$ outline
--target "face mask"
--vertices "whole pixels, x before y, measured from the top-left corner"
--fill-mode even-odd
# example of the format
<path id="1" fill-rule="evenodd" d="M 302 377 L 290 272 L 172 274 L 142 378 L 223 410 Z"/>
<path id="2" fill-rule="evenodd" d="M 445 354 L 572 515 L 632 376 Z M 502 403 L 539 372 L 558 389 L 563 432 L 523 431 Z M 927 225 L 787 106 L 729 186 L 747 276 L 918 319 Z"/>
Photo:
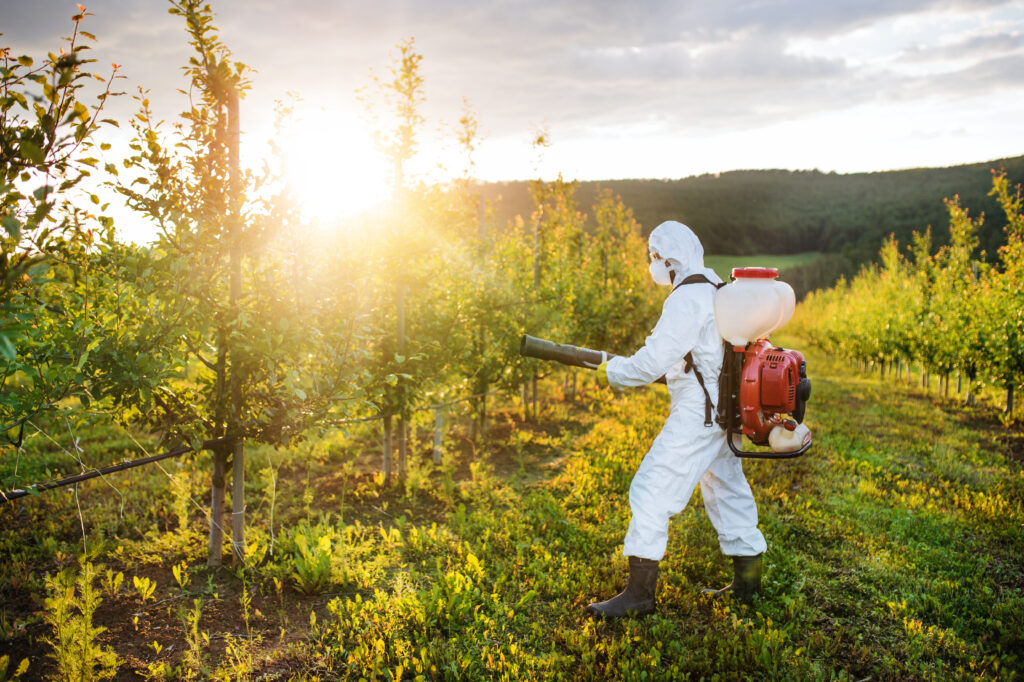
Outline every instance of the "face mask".
<path id="1" fill-rule="evenodd" d="M 672 279 L 668 268 L 664 260 L 658 259 L 651 261 L 649 269 L 654 282 L 659 285 L 666 286 L 671 285 Z"/>

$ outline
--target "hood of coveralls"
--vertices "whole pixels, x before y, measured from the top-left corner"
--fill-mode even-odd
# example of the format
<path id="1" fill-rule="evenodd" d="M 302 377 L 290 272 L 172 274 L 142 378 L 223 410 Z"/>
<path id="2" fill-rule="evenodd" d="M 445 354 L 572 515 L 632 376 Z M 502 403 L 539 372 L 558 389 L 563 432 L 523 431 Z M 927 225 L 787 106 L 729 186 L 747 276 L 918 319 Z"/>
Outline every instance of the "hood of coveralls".
<path id="1" fill-rule="evenodd" d="M 676 284 L 688 276 L 696 274 L 704 274 L 711 282 L 720 283 L 722 279 L 711 269 L 704 266 L 704 250 L 698 238 L 688 226 L 676 221 L 666 221 L 657 226 L 649 235 L 649 248 L 650 252 L 659 254 L 675 272 L 675 280 Z"/>

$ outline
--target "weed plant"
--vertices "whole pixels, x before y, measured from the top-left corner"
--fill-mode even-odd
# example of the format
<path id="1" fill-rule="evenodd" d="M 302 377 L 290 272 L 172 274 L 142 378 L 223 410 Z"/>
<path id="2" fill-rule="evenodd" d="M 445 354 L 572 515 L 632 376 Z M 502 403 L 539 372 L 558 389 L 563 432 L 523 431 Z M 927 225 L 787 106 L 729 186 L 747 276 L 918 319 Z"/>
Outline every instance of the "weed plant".
<path id="1" fill-rule="evenodd" d="M 88 682 L 114 678 L 117 666 L 117 656 L 110 647 L 101 645 L 98 640 L 106 628 L 94 626 L 93 618 L 102 598 L 93 583 L 98 576 L 98 569 L 92 563 L 85 563 L 77 573 L 72 569 L 67 569 L 46 580 L 49 595 L 46 599 L 46 622 L 53 628 L 53 634 L 47 641 L 53 647 L 52 655 L 60 679 Z"/>

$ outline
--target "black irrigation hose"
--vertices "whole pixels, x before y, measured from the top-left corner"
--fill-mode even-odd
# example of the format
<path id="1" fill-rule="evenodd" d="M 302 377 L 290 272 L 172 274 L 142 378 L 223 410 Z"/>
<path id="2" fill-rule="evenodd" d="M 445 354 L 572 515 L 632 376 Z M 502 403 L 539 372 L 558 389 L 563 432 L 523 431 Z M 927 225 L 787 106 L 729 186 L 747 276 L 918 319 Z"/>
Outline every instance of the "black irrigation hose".
<path id="1" fill-rule="evenodd" d="M 161 460 L 193 452 L 194 448 L 189 445 L 175 450 L 98 469 L 55 481 L 39 484 L 34 484 L 22 489 L 18 489 L 7 492 L 0 491 L 0 500 L 9 502 L 19 498 L 39 493 L 43 491 L 75 484 L 87 480 L 103 476 L 107 474 L 141 466 Z M 469 396 L 430 407 L 430 409 L 446 406 L 467 400 L 496 393 L 497 389 L 491 392 Z M 337 421 L 330 424 L 335 425 L 346 423 L 369 421 L 384 418 L 382 414 L 368 417 Z M 225 438 L 219 438 L 203 442 L 204 449 L 228 440 Z"/>
<path id="2" fill-rule="evenodd" d="M 143 465 L 193 452 L 194 448 L 190 446 L 184 446 L 177 449 L 151 456 L 85 472 L 77 475 L 51 482 L 31 485 L 26 488 L 5 492 L 0 492 L 0 499 L 10 501 L 46 490 L 67 486 L 108 474 L 137 467 Z M 203 442 L 204 449 L 224 441 L 226 439 L 221 438 Z"/>

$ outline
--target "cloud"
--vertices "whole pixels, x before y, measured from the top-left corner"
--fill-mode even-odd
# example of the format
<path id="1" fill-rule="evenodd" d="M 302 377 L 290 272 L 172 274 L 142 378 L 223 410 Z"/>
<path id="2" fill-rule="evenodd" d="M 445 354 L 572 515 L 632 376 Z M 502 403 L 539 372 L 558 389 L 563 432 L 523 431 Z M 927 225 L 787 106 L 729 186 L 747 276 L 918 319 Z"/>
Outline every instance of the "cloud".
<path id="1" fill-rule="evenodd" d="M 531 125 L 546 119 L 556 139 L 614 135 L 624 129 L 647 135 L 701 135 L 705 131 L 757 128 L 861 105 L 942 97 L 973 97 L 1022 84 L 1023 12 L 1010 0 L 873 0 L 825 2 L 818 0 L 736 0 L 728 2 L 585 0 L 377 0 L 373 2 L 310 0 L 212 0 L 221 37 L 236 57 L 258 69 L 242 117 L 246 126 L 262 126 L 270 118 L 273 100 L 292 90 L 323 106 L 357 109 L 352 90 L 368 83 L 369 68 L 386 71 L 390 46 L 412 35 L 422 55 L 427 95 L 426 113 L 431 120 L 457 120 L 464 94 L 475 105 L 487 137 L 527 137 Z M 153 0 L 92 0 L 87 29 L 99 37 L 95 52 L 101 63 L 120 62 L 131 81 L 151 88 L 154 108 L 164 117 L 171 117 L 185 105 L 175 88 L 186 86 L 181 70 L 190 53 L 181 19 L 167 15 L 167 4 Z M 0 4 L 1 39 L 34 56 L 52 50 L 68 29 L 75 3 L 62 0 L 3 0 Z M 887 51 L 897 58 L 872 62 L 853 59 L 841 49 L 816 52 L 813 45 L 861 34 L 878 55 Z M 909 48 L 893 27 L 931 20 L 937 16 L 952 18 L 933 31 L 921 31 Z M 961 31 L 961 19 L 969 18 L 977 24 L 998 11 L 1005 21 L 982 31 Z M 813 48 L 796 52 L 792 46 L 802 39 Z M 130 112 L 131 102 L 121 101 L 121 114 Z"/>
<path id="2" fill-rule="evenodd" d="M 970 92 L 982 94 L 1010 87 L 1024 87 L 1024 55 L 1010 55 L 984 60 L 959 71 L 933 79 L 933 86 L 940 87 L 943 81 L 948 81 L 947 89 L 963 94 Z"/>
<path id="3" fill-rule="evenodd" d="M 911 62 L 928 62 L 938 60 L 948 60 L 983 57 L 1014 52 L 1024 48 L 1024 33 L 999 32 L 1001 33 L 988 33 L 967 37 L 949 44 L 927 46 L 913 45 L 905 49 L 900 56 L 901 60 Z"/>

